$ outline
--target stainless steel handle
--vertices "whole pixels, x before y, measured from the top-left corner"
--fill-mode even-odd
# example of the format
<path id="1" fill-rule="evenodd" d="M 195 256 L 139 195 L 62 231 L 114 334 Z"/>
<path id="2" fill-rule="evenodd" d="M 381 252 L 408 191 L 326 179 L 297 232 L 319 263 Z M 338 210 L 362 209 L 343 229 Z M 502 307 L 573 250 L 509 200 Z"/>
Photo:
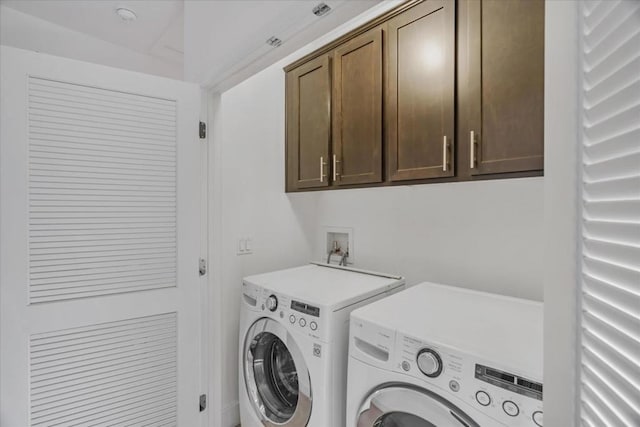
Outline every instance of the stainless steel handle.
<path id="1" fill-rule="evenodd" d="M 337 181 L 337 180 L 340 175 L 337 171 L 337 163 L 341 162 L 339 161 L 341 160 L 337 160 L 337 157 L 334 153 L 333 158 L 333 181 Z"/>
<path id="2" fill-rule="evenodd" d="M 324 172 L 324 165 L 326 164 L 322 155 L 320 158 L 320 181 L 321 183 L 324 182 L 324 177 L 326 176 Z"/>
<path id="3" fill-rule="evenodd" d="M 473 130 L 471 130 L 470 133 L 470 167 L 471 169 L 475 168 L 475 134 Z"/>
<path id="4" fill-rule="evenodd" d="M 443 138 L 443 163 L 442 170 L 446 172 L 447 171 L 448 159 L 448 147 L 446 134 Z"/>

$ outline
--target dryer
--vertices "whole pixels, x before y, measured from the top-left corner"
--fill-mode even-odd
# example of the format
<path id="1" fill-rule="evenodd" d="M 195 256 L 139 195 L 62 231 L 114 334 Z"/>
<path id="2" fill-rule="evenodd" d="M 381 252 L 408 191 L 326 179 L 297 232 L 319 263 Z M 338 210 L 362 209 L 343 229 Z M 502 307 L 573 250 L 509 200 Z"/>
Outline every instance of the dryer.
<path id="1" fill-rule="evenodd" d="M 541 303 L 435 284 L 423 283 L 355 311 L 351 315 L 346 427 L 539 427 L 543 426 L 542 378 L 543 315 Z"/>
<path id="2" fill-rule="evenodd" d="M 306 266 L 247 277 L 243 280 L 239 346 L 240 354 L 239 378 L 241 425 L 245 427 L 329 427 L 344 426 L 345 413 L 349 315 L 353 310 L 403 289 L 404 281 L 401 277 L 341 267 L 311 264 Z"/>

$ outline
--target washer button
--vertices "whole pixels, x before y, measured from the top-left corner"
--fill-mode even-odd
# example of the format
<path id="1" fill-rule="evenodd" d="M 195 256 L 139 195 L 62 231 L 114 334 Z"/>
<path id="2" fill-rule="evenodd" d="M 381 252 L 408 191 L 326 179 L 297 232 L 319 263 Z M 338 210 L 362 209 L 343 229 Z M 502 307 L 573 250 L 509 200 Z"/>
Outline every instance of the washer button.
<path id="1" fill-rule="evenodd" d="M 294 324 L 296 321 L 296 317 L 294 315 L 290 315 L 289 317 L 290 323 Z"/>
<path id="2" fill-rule="evenodd" d="M 402 369 L 405 371 L 409 371 L 411 366 L 409 362 L 407 361 L 403 361 L 401 365 Z"/>
<path id="3" fill-rule="evenodd" d="M 476 398 L 477 402 L 483 406 L 487 406 L 491 403 L 491 399 L 489 395 L 484 391 L 478 391 L 476 394 Z"/>
<path id="4" fill-rule="evenodd" d="M 306 320 L 304 318 L 300 318 L 299 323 L 299 324 L 301 327 L 305 327 L 306 325 Z"/>
<path id="5" fill-rule="evenodd" d="M 452 391 L 457 392 L 459 391 L 460 387 L 459 383 L 457 381 L 453 380 L 452 379 L 449 383 L 449 386 Z"/>
<path id="6" fill-rule="evenodd" d="M 537 411 L 532 414 L 532 418 L 535 424 L 540 427 L 543 427 L 543 412 L 541 411 Z"/>
<path id="7" fill-rule="evenodd" d="M 519 413 L 519 408 L 516 403 L 508 400 L 503 402 L 502 406 L 505 413 L 510 416 L 514 417 L 518 415 Z"/>
<path id="8" fill-rule="evenodd" d="M 313 320 L 310 324 L 310 326 L 311 330 L 316 331 L 318 327 L 317 323 L 314 321 Z"/>

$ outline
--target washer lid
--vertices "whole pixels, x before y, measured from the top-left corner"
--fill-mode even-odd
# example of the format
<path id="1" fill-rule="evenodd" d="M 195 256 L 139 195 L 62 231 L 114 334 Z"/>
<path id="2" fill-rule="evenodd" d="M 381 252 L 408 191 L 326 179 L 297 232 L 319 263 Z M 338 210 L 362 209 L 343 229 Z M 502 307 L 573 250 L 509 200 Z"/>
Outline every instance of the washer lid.
<path id="1" fill-rule="evenodd" d="M 277 293 L 281 293 L 303 302 L 322 306 L 331 311 L 336 311 L 355 303 L 397 287 L 404 284 L 404 279 L 393 276 L 382 275 L 345 268 L 335 268 L 312 264 L 305 266 L 245 277 L 243 282 L 264 288 Z"/>
<path id="2" fill-rule="evenodd" d="M 479 427 L 479 424 L 458 407 L 444 398 L 428 390 L 407 384 L 390 384 L 376 390 L 366 399 L 359 412 L 357 423 L 357 427 Z"/>

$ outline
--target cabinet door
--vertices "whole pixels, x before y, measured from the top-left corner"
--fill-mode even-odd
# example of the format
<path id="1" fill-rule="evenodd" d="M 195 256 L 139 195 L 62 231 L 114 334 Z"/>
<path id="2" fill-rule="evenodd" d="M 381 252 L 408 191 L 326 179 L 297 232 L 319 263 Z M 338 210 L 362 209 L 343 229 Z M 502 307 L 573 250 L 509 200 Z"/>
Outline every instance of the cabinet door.
<path id="1" fill-rule="evenodd" d="M 453 148 L 454 136 L 455 22 L 455 4 L 453 0 L 437 0 L 421 3 L 388 22 L 386 124 L 388 147 L 388 170 L 392 181 L 432 178 L 454 176 Z"/>
<path id="2" fill-rule="evenodd" d="M 464 139 L 469 155 L 469 165 L 472 175 L 543 170 L 544 132 L 544 0 L 483 0 L 468 2 L 469 24 L 469 76 L 470 104 L 468 133 Z"/>
<path id="3" fill-rule="evenodd" d="M 376 28 L 337 48 L 334 53 L 334 89 L 333 152 L 334 156 L 333 167 L 334 181 L 336 185 L 374 183 L 382 181 L 382 29 Z"/>
<path id="4" fill-rule="evenodd" d="M 287 125 L 287 191 L 292 190 L 328 186 L 329 151 L 331 138 L 331 84 L 330 59 L 328 55 L 324 55 L 308 62 L 287 73 L 287 105 L 286 109 Z"/>

